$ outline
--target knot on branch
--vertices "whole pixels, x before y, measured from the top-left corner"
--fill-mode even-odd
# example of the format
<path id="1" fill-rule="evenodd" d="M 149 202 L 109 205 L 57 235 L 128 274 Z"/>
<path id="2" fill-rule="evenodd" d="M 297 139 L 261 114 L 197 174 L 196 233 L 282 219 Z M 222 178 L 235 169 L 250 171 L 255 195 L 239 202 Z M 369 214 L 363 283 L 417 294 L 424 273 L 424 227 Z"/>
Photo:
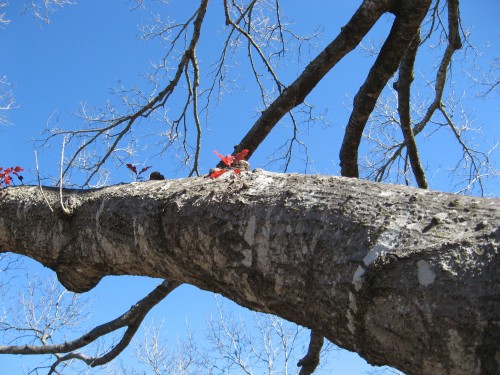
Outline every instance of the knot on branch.
<path id="1" fill-rule="evenodd" d="M 165 178 L 160 172 L 156 171 L 155 171 L 150 174 L 149 180 L 165 180 Z"/>
<path id="2" fill-rule="evenodd" d="M 78 202 L 75 198 L 71 197 L 67 197 L 63 202 L 63 199 L 62 199 L 54 204 L 53 206 L 53 210 L 56 215 L 61 219 L 67 221 L 71 220 Z"/>
<path id="3" fill-rule="evenodd" d="M 87 292 L 94 288 L 99 283 L 103 276 L 101 273 L 99 273 L 92 269 L 83 269 L 72 267 L 63 266 L 59 266 L 56 270 L 57 277 L 60 283 L 69 291 L 76 293 L 82 293 Z"/>

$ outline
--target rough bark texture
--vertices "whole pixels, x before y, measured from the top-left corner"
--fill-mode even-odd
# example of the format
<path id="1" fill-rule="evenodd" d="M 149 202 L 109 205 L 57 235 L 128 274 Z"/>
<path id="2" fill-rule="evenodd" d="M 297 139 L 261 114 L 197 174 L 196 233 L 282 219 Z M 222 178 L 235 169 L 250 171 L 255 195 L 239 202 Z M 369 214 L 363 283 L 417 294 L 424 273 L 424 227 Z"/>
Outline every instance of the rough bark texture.
<path id="1" fill-rule="evenodd" d="M 500 320 L 499 279 L 500 205 L 499 199 L 480 199 L 337 177 L 286 175 L 255 171 L 234 175 L 228 173 L 215 181 L 207 178 L 155 181 L 114 186 L 94 191 L 65 190 L 65 203 L 74 212 L 70 220 L 61 220 L 49 210 L 37 187 L 18 187 L 1 190 L 0 223 L 0 251 L 13 251 L 33 258 L 56 271 L 61 282 L 69 289 L 81 292 L 91 289 L 103 276 L 127 274 L 166 278 L 189 283 L 224 295 L 240 304 L 255 310 L 273 313 L 314 329 L 341 347 L 357 352 L 373 364 L 394 366 L 409 374 L 492 374 L 499 366 Z M 57 191 L 45 189 L 50 201 L 58 201 Z"/>

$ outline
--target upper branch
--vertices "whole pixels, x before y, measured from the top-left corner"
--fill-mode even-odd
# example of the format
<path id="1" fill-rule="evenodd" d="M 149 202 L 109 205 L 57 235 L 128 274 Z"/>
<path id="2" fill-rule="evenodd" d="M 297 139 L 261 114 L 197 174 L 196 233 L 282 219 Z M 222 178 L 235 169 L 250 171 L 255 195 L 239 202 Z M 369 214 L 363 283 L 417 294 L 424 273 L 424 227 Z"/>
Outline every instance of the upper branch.
<path id="1" fill-rule="evenodd" d="M 380 16 L 391 9 L 392 1 L 379 1 L 365 0 L 345 26 L 341 28 L 340 34 L 314 59 L 309 63 L 300 76 L 277 97 L 262 114 L 249 131 L 235 148 L 235 153 L 247 148 L 249 152 L 248 158 L 254 152 L 284 115 L 304 101 L 306 97 L 331 69 L 348 53 L 354 49 L 373 26 Z"/>
<path id="2" fill-rule="evenodd" d="M 448 0 L 448 43 L 440 63 L 436 76 L 435 85 L 435 94 L 434 99 L 430 105 L 421 121 L 414 126 L 413 131 L 415 135 L 421 132 L 431 119 L 438 108 L 442 106 L 442 99 L 446 82 L 447 73 L 450 68 L 451 61 L 454 53 L 462 47 L 459 31 L 459 0 Z"/>
<path id="3" fill-rule="evenodd" d="M 417 33 L 430 5 L 431 0 L 419 1 L 408 0 L 401 3 L 390 33 L 381 50 L 364 83 L 354 98 L 354 105 L 345 133 L 340 153 L 341 172 L 343 176 L 352 177 L 359 177 L 358 156 L 358 151 L 364 129 L 369 118 L 384 87 L 396 71 L 407 49 Z"/>
<path id="4" fill-rule="evenodd" d="M 421 164 L 415 139 L 412 128 L 410 109 L 410 88 L 414 77 L 413 74 L 416 55 L 420 44 L 420 30 L 415 37 L 406 53 L 402 59 L 399 69 L 399 79 L 395 84 L 398 94 L 398 110 L 400 117 L 401 127 L 408 152 L 411 165 L 418 187 L 427 189 L 428 187 L 424 171 Z"/>
<path id="5" fill-rule="evenodd" d="M 74 130 L 57 130 L 50 136 L 60 135 L 72 137 L 85 137 L 83 141 L 70 158 L 64 171 L 64 175 L 68 174 L 69 169 L 73 167 L 78 158 L 81 158 L 85 151 L 103 136 L 107 144 L 106 150 L 103 155 L 99 157 L 95 164 L 88 167 L 89 173 L 83 185 L 88 185 L 92 179 L 113 153 L 115 153 L 119 144 L 126 135 L 129 134 L 134 124 L 141 118 L 147 118 L 159 108 L 164 107 L 178 85 L 189 64 L 195 69 L 195 80 L 199 77 L 198 67 L 196 63 L 195 52 L 201 33 L 201 28 L 208 5 L 208 0 L 202 0 L 199 7 L 195 13 L 196 17 L 192 16 L 193 22 L 193 32 L 188 46 L 182 55 L 176 69 L 173 77 L 165 88 L 157 94 L 144 105 L 140 106 L 138 110 L 130 114 L 109 119 L 104 119 L 100 117 L 91 121 L 93 122 L 106 125 L 94 129 Z M 194 86 L 197 87 L 199 83 L 195 82 Z"/>

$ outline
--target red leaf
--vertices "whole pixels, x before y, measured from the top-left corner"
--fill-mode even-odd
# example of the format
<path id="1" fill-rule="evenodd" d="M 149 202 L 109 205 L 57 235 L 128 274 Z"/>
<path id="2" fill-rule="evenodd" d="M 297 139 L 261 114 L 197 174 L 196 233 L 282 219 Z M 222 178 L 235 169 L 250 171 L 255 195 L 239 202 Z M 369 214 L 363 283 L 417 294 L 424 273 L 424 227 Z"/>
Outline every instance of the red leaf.
<path id="1" fill-rule="evenodd" d="M 19 166 L 17 166 L 14 168 L 14 172 L 19 172 L 25 170 Z"/>
<path id="2" fill-rule="evenodd" d="M 136 174 L 137 174 L 137 170 L 135 166 L 131 164 L 126 164 L 127 168 L 129 169 Z"/>
<path id="3" fill-rule="evenodd" d="M 234 169 L 234 173 L 237 174 L 238 174 L 242 171 L 238 168 L 236 169 Z"/>
<path id="4" fill-rule="evenodd" d="M 151 168 L 153 166 L 150 166 L 142 168 L 140 172 L 138 173 L 141 174 Z"/>
<path id="5" fill-rule="evenodd" d="M 236 158 L 231 155 L 226 155 L 225 157 L 220 154 L 216 151 L 214 149 L 214 152 L 223 162 L 227 167 L 231 166 L 235 159 Z"/>
<path id="6" fill-rule="evenodd" d="M 245 149 L 236 154 L 234 158 L 234 162 L 239 162 L 237 161 L 245 160 L 247 155 L 249 152 L 249 150 L 247 149 Z"/>
<path id="7" fill-rule="evenodd" d="M 6 185 L 10 185 L 12 181 L 11 177 L 7 174 L 4 177 L 4 181 Z"/>
<path id="8" fill-rule="evenodd" d="M 227 171 L 228 170 L 222 169 L 218 169 L 214 171 L 209 175 L 210 179 L 218 178 L 219 177 Z"/>

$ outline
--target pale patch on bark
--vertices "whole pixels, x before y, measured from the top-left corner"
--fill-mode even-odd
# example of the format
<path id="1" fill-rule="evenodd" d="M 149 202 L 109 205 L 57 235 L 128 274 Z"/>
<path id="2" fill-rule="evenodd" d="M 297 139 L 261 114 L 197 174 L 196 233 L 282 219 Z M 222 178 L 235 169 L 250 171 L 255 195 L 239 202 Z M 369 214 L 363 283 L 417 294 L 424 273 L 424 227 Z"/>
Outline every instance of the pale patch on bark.
<path id="1" fill-rule="evenodd" d="M 267 274 L 269 271 L 269 266 L 270 268 L 269 259 L 269 248 L 270 246 L 269 241 L 270 225 L 267 221 L 262 227 L 261 232 L 255 236 L 256 249 L 257 255 L 257 261 L 259 265 L 259 268 L 263 269 Z"/>
<path id="2" fill-rule="evenodd" d="M 472 373 L 480 373 L 481 365 L 480 367 L 480 362 L 475 360 L 475 353 L 471 352 L 467 353 L 467 352 L 463 350 L 463 340 L 460 336 L 457 331 L 453 329 L 448 329 L 449 336 L 448 347 L 450 359 L 454 365 L 454 368 L 459 368 L 464 370 L 464 374 L 469 372 Z"/>
<path id="3" fill-rule="evenodd" d="M 358 265 L 358 267 L 353 276 L 353 281 L 352 281 L 355 287 L 356 291 L 358 291 L 361 287 L 362 281 L 362 277 L 365 272 L 365 269 L 360 265 Z"/>
<path id="4" fill-rule="evenodd" d="M 355 295 L 351 292 L 349 292 L 349 308 L 347 311 L 347 316 L 348 322 L 347 326 L 350 332 L 354 335 L 356 330 L 355 321 L 355 315 L 357 312 L 357 307 Z"/>
<path id="5" fill-rule="evenodd" d="M 249 220 L 244 234 L 244 238 L 248 245 L 253 246 L 255 242 L 256 221 L 256 217 L 255 216 L 251 216 Z"/>
<path id="6" fill-rule="evenodd" d="M 448 216 L 449 215 L 445 212 L 442 212 L 437 214 L 433 217 L 439 221 L 445 221 Z"/>
<path id="7" fill-rule="evenodd" d="M 419 260 L 417 263 L 418 271 L 417 271 L 419 283 L 424 286 L 427 286 L 431 284 L 435 281 L 436 275 L 432 268 L 432 265 L 427 262 L 428 261 L 423 260 Z"/>
<path id="8" fill-rule="evenodd" d="M 382 197 L 390 197 L 390 196 L 394 195 L 394 193 L 388 190 L 382 190 L 379 195 Z"/>
<path id="9" fill-rule="evenodd" d="M 137 248 L 142 249 L 149 250 L 147 245 L 147 241 L 143 240 L 145 239 L 145 230 L 143 226 L 137 223 L 137 221 L 135 217 L 133 220 L 134 240 L 134 244 L 135 244 Z"/>
<path id="10" fill-rule="evenodd" d="M 252 265 L 252 251 L 249 249 L 245 249 L 247 250 L 242 250 L 242 252 L 244 256 L 242 263 L 245 267 L 251 267 Z"/>
<path id="11" fill-rule="evenodd" d="M 365 265 L 367 266 L 373 263 L 377 258 L 385 256 L 388 253 L 393 249 L 393 241 L 398 237 L 398 233 L 392 230 L 387 230 L 381 234 L 376 243 L 370 250 L 364 258 L 363 260 Z"/>

